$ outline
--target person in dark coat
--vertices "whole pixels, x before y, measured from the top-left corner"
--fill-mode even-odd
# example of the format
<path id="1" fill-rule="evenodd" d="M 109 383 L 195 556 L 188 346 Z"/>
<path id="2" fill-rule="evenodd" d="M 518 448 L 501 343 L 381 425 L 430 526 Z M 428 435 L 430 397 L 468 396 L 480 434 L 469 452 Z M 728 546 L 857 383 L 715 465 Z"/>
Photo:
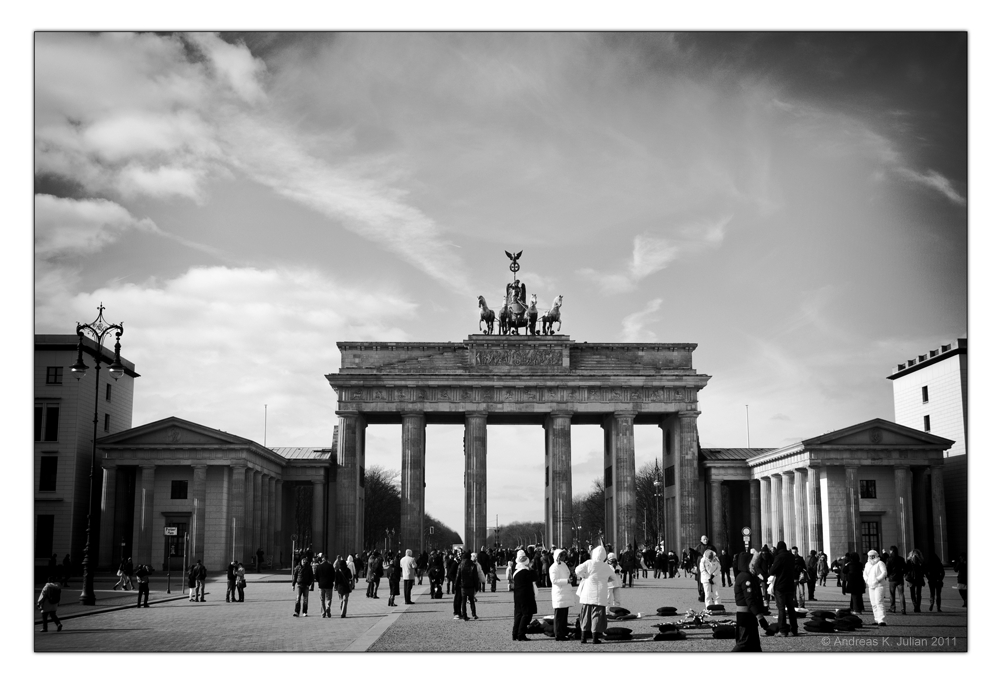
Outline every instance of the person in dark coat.
<path id="1" fill-rule="evenodd" d="M 908 555 L 906 561 L 906 571 L 905 578 L 910 590 L 910 594 L 914 612 L 917 613 L 921 612 L 922 589 L 925 583 L 924 576 L 924 565 L 922 553 L 919 549 L 913 549 Z"/>
<path id="2" fill-rule="evenodd" d="M 349 596 L 354 586 L 353 575 L 346 562 L 340 555 L 337 555 L 334 576 L 334 588 L 337 592 L 340 599 L 341 618 L 346 618 Z M 397 595 L 398 593 L 398 583 L 397 585 Z"/>
<path id="3" fill-rule="evenodd" d="M 778 629 L 784 637 L 797 636 L 797 616 L 794 609 L 797 572 L 795 565 L 795 558 L 788 550 L 784 541 L 778 541 L 776 545 L 776 551 L 769 575 L 774 577 L 773 587 L 778 619 Z"/>
<path id="4" fill-rule="evenodd" d="M 901 614 L 906 615 L 905 589 L 904 578 L 906 570 L 906 563 L 904 559 L 899 556 L 897 546 L 893 545 L 889 548 L 888 558 L 886 562 L 890 600 L 889 612 L 896 612 L 896 594 L 898 589 L 901 607 Z"/>
<path id="5" fill-rule="evenodd" d="M 765 579 L 768 577 L 773 561 L 773 554 L 768 546 L 765 543 L 758 554 L 759 558 L 755 564 L 760 569 L 759 576 Z M 762 596 L 766 611 L 770 609 L 771 594 L 767 591 L 766 583 L 762 587 Z"/>
<path id="6" fill-rule="evenodd" d="M 141 564 L 135 570 L 138 591 L 137 598 L 137 607 L 148 608 L 149 590 L 149 576 L 153 573 L 149 565 Z"/>
<path id="7" fill-rule="evenodd" d="M 761 652 L 762 648 L 757 624 L 767 633 L 767 622 L 764 616 L 765 612 L 761 595 L 761 586 L 758 578 L 750 569 L 753 554 L 742 552 L 737 555 L 735 583 L 732 584 L 736 609 L 736 641 L 732 652 Z"/>
<path id="8" fill-rule="evenodd" d="M 925 576 L 929 590 L 930 598 L 930 611 L 933 611 L 936 603 L 937 611 L 941 611 L 940 605 L 942 588 L 945 574 L 943 564 L 933 550 L 929 552 L 924 564 Z"/>
<path id="9" fill-rule="evenodd" d="M 237 599 L 236 593 L 237 571 L 237 564 L 235 560 L 227 566 L 227 578 L 226 601 L 228 603 L 235 602 Z"/>
<path id="10" fill-rule="evenodd" d="M 390 567 L 388 579 L 389 585 L 389 599 L 388 606 L 396 606 L 395 599 L 400 593 L 400 583 L 402 574 L 402 570 L 400 564 L 400 558 L 393 553 L 390 557 Z"/>
<path id="11" fill-rule="evenodd" d="M 728 586 L 733 588 L 733 579 L 731 575 L 732 565 L 732 556 L 728 553 L 727 549 L 723 548 L 718 555 L 718 559 L 720 564 L 721 580 L 721 585 L 724 587 Z M 737 566 L 737 573 L 739 570 Z"/>
<path id="12" fill-rule="evenodd" d="M 309 556 L 303 556 L 299 565 L 294 568 L 292 576 L 292 586 L 296 596 L 296 601 L 293 616 L 300 617 L 300 611 L 303 617 L 307 617 L 308 605 L 308 594 L 314 579 L 313 571 L 311 567 Z"/>
<path id="13" fill-rule="evenodd" d="M 534 570 L 530 568 L 528 558 L 524 552 L 520 550 L 516 561 L 513 579 L 514 609 L 514 622 L 512 630 L 512 641 L 526 641 L 530 640 L 526 635 L 526 629 L 537 609 L 536 600 L 538 578 Z"/>
<path id="14" fill-rule="evenodd" d="M 335 568 L 323 554 L 319 553 L 316 557 L 321 561 L 317 565 L 314 571 L 314 577 L 316 584 L 320 591 L 321 609 L 321 618 L 331 618 L 332 593 L 334 588 Z"/>
<path id="15" fill-rule="evenodd" d="M 815 590 L 818 578 L 818 571 L 819 559 L 816 550 L 811 550 L 806 562 L 808 581 L 807 585 L 808 591 L 808 601 L 815 601 Z"/>
<path id="16" fill-rule="evenodd" d="M 845 556 L 845 561 L 842 567 L 842 592 L 851 596 L 850 608 L 853 614 L 862 614 L 864 610 L 863 595 L 866 589 L 866 585 L 863 576 L 863 567 L 858 554 L 854 552 L 847 552 Z"/>
<path id="17" fill-rule="evenodd" d="M 708 536 L 702 535 L 699 544 L 695 547 L 690 555 L 690 560 L 698 591 L 699 601 L 704 603 L 705 599 L 703 584 L 701 582 L 701 574 L 699 569 L 700 561 L 706 549 L 711 549 L 717 554 L 717 549 L 709 540 Z"/>
<path id="18" fill-rule="evenodd" d="M 475 604 L 475 595 L 480 585 L 483 576 L 481 568 L 469 551 L 464 551 L 462 560 L 457 569 L 457 582 L 460 586 L 460 618 L 468 622 L 469 618 L 466 603 L 471 611 L 473 619 L 478 620 Z"/>

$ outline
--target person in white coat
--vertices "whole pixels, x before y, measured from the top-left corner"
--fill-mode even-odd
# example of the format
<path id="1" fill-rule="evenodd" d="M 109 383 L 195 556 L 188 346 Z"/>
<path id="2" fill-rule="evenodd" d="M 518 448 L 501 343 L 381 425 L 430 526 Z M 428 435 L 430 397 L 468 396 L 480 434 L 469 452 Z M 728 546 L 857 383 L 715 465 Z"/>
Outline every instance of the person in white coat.
<path id="1" fill-rule="evenodd" d="M 598 637 L 607 629 L 606 611 L 609 580 L 614 576 L 614 569 L 605 562 L 607 554 L 603 546 L 598 546 L 591 551 L 591 559 L 577 566 L 575 572 L 580 581 L 577 593 L 581 604 L 580 621 L 582 634 L 581 644 L 588 642 L 592 633 L 594 645 L 602 642 Z"/>
<path id="2" fill-rule="evenodd" d="M 879 552 L 873 549 L 868 551 L 868 561 L 863 570 L 863 577 L 867 587 L 874 618 L 873 625 L 882 626 L 887 625 L 885 621 L 885 613 L 883 604 L 887 585 L 887 568 L 880 558 Z"/>
<path id="3" fill-rule="evenodd" d="M 400 561 L 401 573 L 401 577 L 403 581 L 404 604 L 414 604 L 411 599 L 412 588 L 417 575 L 417 561 L 413 556 L 413 550 L 407 549 L 404 556 Z"/>
<path id="4" fill-rule="evenodd" d="M 551 585 L 551 598 L 554 611 L 554 624 L 555 640 L 560 641 L 566 641 L 568 631 L 567 624 L 569 609 L 575 606 L 575 591 L 570 582 L 570 571 L 566 561 L 566 550 L 557 548 L 553 553 L 554 562 L 549 569 L 549 577 Z"/>
<path id="5" fill-rule="evenodd" d="M 716 586 L 721 574 L 721 565 L 714 551 L 710 549 L 706 549 L 699 563 L 700 579 L 704 589 L 705 603 L 706 610 L 711 605 L 715 605 L 720 604 Z"/>

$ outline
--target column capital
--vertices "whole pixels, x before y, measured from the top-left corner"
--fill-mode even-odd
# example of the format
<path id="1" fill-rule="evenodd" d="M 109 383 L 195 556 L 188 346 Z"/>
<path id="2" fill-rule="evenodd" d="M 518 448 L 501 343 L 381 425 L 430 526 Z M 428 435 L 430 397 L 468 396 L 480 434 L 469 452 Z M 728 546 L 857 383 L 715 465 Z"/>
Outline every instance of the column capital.
<path id="1" fill-rule="evenodd" d="M 576 411 L 561 409 L 557 409 L 549 412 L 549 416 L 553 418 L 572 418 Z"/>
<path id="2" fill-rule="evenodd" d="M 354 410 L 338 410 L 334 413 L 339 417 L 347 418 L 354 417 L 360 417 L 361 414 L 360 411 Z"/>
<path id="3" fill-rule="evenodd" d="M 774 473 L 767 476 L 772 479 L 782 480 L 782 473 L 778 472 L 780 473 Z"/>
<path id="4" fill-rule="evenodd" d="M 142 470 L 155 470 L 157 466 L 154 464 L 141 464 L 143 465 L 139 465 L 139 469 Z"/>
<path id="5" fill-rule="evenodd" d="M 616 410 L 611 414 L 617 419 L 627 419 L 632 422 L 638 414 L 638 411 L 630 410 Z"/>
<path id="6" fill-rule="evenodd" d="M 897 464 L 895 465 L 894 466 L 894 470 L 897 471 L 903 471 L 903 470 L 907 471 L 911 470 L 911 469 L 910 465 L 901 464 Z"/>
<path id="7" fill-rule="evenodd" d="M 489 414 L 485 411 L 465 411 L 465 418 L 486 418 Z"/>
<path id="8" fill-rule="evenodd" d="M 230 469 L 235 470 L 242 470 L 246 471 L 247 467 L 245 463 L 241 464 L 233 464 L 229 465 Z"/>
<path id="9" fill-rule="evenodd" d="M 117 462 L 113 461 L 102 461 L 101 466 L 103 469 L 112 471 L 118 468 Z"/>
<path id="10" fill-rule="evenodd" d="M 196 470 L 207 470 L 208 466 L 207 464 L 193 464 L 192 467 Z"/>
<path id="11" fill-rule="evenodd" d="M 676 414 L 680 417 L 683 418 L 693 419 L 698 417 L 701 413 L 701 411 L 695 410 L 686 410 L 680 411 Z"/>
<path id="12" fill-rule="evenodd" d="M 408 410 L 400 413 L 402 418 L 424 418 L 426 414 L 422 411 Z"/>

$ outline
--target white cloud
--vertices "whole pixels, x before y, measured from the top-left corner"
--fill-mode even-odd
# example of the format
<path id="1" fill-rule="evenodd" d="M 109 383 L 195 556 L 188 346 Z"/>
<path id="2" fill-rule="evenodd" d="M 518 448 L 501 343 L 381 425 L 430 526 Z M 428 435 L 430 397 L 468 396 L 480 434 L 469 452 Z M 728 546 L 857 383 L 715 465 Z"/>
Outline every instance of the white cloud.
<path id="1" fill-rule="evenodd" d="M 151 169 L 131 164 L 121 171 L 120 188 L 125 196 L 145 195 L 157 198 L 164 198 L 172 196 L 179 196 L 197 200 L 201 198 L 200 186 L 205 174 L 204 169 L 195 169 L 165 166 Z"/>
<path id="2" fill-rule="evenodd" d="M 657 334 L 645 327 L 650 324 L 659 320 L 659 316 L 654 315 L 660 308 L 663 302 L 661 298 L 650 300 L 644 308 L 623 318 L 622 325 L 621 341 L 628 342 L 657 342 Z"/>
<path id="3" fill-rule="evenodd" d="M 634 290 L 642 280 L 660 271 L 685 254 L 694 254 L 706 249 L 720 246 L 724 239 L 726 227 L 733 218 L 732 214 L 710 221 L 696 221 L 685 223 L 667 230 L 669 238 L 647 233 L 634 237 L 631 258 L 620 272 L 602 272 L 588 268 L 579 270 L 578 274 L 597 281 L 602 290 L 607 293 L 620 293 Z"/>
<path id="4" fill-rule="evenodd" d="M 938 172 L 930 170 L 925 173 L 920 173 L 908 168 L 902 168 L 896 169 L 902 177 L 912 181 L 926 186 L 941 193 L 952 202 L 959 206 L 966 206 L 967 200 L 954 187 L 950 181 Z"/>
<path id="5" fill-rule="evenodd" d="M 227 43 L 213 33 L 191 33 L 186 35 L 206 54 L 215 70 L 230 87 L 239 94 L 242 99 L 249 102 L 260 102 L 266 97 L 259 80 L 265 75 L 266 67 L 262 61 L 253 57 L 242 41 L 235 45 Z"/>
<path id="6" fill-rule="evenodd" d="M 148 218 L 138 219 L 122 206 L 104 199 L 91 199 L 81 200 L 62 198 L 42 194 L 35 196 L 35 258 L 44 259 L 82 255 L 97 252 L 129 231 L 160 233 L 159 228 Z"/>
<path id="7" fill-rule="evenodd" d="M 268 443 L 291 445 L 328 445 L 335 421 L 336 395 L 323 376 L 339 369 L 340 361 L 336 340 L 407 340 L 407 333 L 398 325 L 416 315 L 416 304 L 392 293 L 357 289 L 314 271 L 264 270 L 250 268 L 198 267 L 172 279 L 134 284 L 112 283 L 97 290 L 47 299 L 36 308 L 36 331 L 45 333 L 72 332 L 75 321 L 92 319 L 95 306 L 103 300 L 110 318 L 123 322 L 122 352 L 142 376 L 136 380 L 135 425 L 173 415 L 261 441 L 263 404 L 269 404 Z"/>

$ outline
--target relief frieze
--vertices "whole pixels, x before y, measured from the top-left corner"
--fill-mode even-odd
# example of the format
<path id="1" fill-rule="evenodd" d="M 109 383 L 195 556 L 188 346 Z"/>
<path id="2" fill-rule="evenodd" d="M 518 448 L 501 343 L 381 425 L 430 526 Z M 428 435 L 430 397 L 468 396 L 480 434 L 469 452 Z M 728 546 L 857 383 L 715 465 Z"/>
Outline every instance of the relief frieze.
<path id="1" fill-rule="evenodd" d="M 563 366 L 563 352 L 561 348 L 549 349 L 480 348 L 469 352 L 473 365 L 486 366 Z"/>
<path id="2" fill-rule="evenodd" d="M 697 391 L 690 387 L 552 386 L 532 387 L 464 387 L 357 387 L 338 389 L 342 401 L 354 403 L 551 403 L 559 402 L 586 403 L 643 403 L 688 402 L 696 400 Z"/>

